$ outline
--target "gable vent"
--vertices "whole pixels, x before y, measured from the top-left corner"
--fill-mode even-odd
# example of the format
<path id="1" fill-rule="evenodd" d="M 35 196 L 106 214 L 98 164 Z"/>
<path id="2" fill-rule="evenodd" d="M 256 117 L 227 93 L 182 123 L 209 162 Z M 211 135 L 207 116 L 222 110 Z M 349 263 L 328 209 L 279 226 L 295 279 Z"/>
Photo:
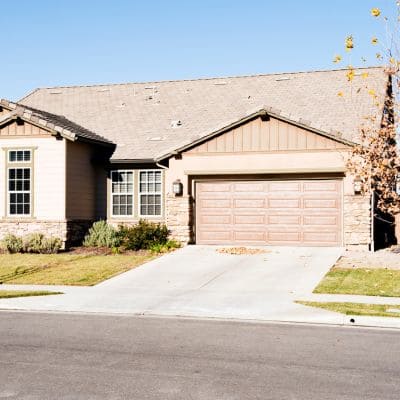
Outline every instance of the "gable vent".
<path id="1" fill-rule="evenodd" d="M 291 79 L 290 77 L 279 77 L 281 78 L 276 78 L 276 81 L 287 81 Z"/>

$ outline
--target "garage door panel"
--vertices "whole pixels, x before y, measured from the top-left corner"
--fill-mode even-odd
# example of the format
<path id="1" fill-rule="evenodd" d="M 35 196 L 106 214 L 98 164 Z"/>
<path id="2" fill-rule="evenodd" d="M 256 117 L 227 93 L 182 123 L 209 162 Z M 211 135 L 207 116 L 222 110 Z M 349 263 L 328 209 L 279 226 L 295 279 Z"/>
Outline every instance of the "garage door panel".
<path id="1" fill-rule="evenodd" d="M 324 180 L 264 181 L 200 182 L 196 184 L 196 243 L 213 244 L 255 244 L 331 246 L 341 245 L 342 237 L 342 180 Z"/>
<path id="2" fill-rule="evenodd" d="M 234 231 L 234 239 L 237 241 L 246 242 L 244 243 L 256 242 L 265 243 L 266 239 L 266 233 L 264 232 L 250 232 L 252 233 L 245 231 Z"/>
<path id="3" fill-rule="evenodd" d="M 271 225 L 300 225 L 301 223 L 301 216 L 297 214 L 298 215 L 273 215 L 268 217 L 268 223 Z"/>
<path id="4" fill-rule="evenodd" d="M 261 214 L 262 215 L 234 215 L 234 224 L 255 224 L 264 225 L 266 222 L 266 216 Z"/>
<path id="5" fill-rule="evenodd" d="M 263 199 L 234 199 L 234 207 L 237 208 L 264 208 L 265 206 L 265 200 Z"/>
<path id="6" fill-rule="evenodd" d="M 304 208 L 320 209 L 323 208 L 333 209 L 337 209 L 339 205 L 337 199 L 324 199 L 320 198 L 322 199 L 304 199 Z"/>
<path id="7" fill-rule="evenodd" d="M 231 200 L 229 199 L 202 199 L 200 202 L 200 204 L 203 209 L 214 208 L 230 208 L 231 206 Z"/>
<path id="8" fill-rule="evenodd" d="M 292 208 L 298 208 L 301 206 L 300 199 L 296 199 L 278 198 L 270 198 L 268 201 L 268 207 L 271 208 L 277 208 L 281 209 Z"/>

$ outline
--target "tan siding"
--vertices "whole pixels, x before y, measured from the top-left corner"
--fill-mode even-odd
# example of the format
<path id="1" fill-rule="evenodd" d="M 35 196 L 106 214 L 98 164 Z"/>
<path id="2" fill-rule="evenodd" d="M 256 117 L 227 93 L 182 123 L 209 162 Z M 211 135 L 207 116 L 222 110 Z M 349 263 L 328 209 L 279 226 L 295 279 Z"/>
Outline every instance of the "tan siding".
<path id="1" fill-rule="evenodd" d="M 34 156 L 33 171 L 33 217 L 38 220 L 47 221 L 63 221 L 65 218 L 65 140 L 60 141 L 52 137 L 26 137 L 22 138 L 14 137 L 0 137 L 0 144 L 2 151 L 0 151 L 0 214 L 3 218 L 6 214 L 6 185 L 4 168 L 6 161 L 6 150 L 10 148 L 32 148 Z"/>
<path id="2" fill-rule="evenodd" d="M 18 125 L 15 121 L 7 124 L 0 128 L 0 137 L 19 136 L 50 136 L 49 132 L 34 125 L 26 122 L 22 125 Z"/>
<path id="3" fill-rule="evenodd" d="M 346 146 L 333 140 L 279 120 L 272 118 L 268 121 L 263 121 L 258 118 L 210 140 L 188 151 L 187 153 L 220 153 L 253 152 L 260 152 L 298 150 L 308 150 L 337 149 L 346 148 Z"/>
<path id="4" fill-rule="evenodd" d="M 66 212 L 67 219 L 94 219 L 96 216 L 96 185 L 97 179 L 96 168 L 92 165 L 91 161 L 93 153 L 93 149 L 90 145 L 79 143 L 67 142 L 67 156 L 66 169 L 67 173 Z"/>

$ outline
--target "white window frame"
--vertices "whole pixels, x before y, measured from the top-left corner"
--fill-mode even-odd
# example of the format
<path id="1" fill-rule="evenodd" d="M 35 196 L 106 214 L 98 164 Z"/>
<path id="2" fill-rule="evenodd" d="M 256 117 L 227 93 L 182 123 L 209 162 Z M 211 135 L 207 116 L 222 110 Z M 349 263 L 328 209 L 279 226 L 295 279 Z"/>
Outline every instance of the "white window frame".
<path id="1" fill-rule="evenodd" d="M 33 180 L 32 173 L 33 170 L 31 166 L 20 166 L 14 165 L 16 166 L 7 166 L 7 178 L 6 182 L 7 188 L 7 216 L 10 218 L 31 218 L 32 214 L 33 199 L 32 198 L 32 184 Z M 9 189 L 9 182 L 10 180 L 9 175 L 9 171 L 13 169 L 15 170 L 20 169 L 29 169 L 29 176 L 30 186 L 29 184 L 30 189 L 29 191 L 21 190 L 23 191 L 12 190 L 11 192 Z M 13 213 L 10 212 L 11 205 L 10 196 L 12 194 L 29 194 L 29 214 L 25 214 Z M 19 164 L 19 162 L 11 162 L 11 164 L 16 163 L 14 164 Z M 31 156 L 32 158 L 32 153 Z"/>
<path id="2" fill-rule="evenodd" d="M 156 218 L 162 217 L 163 215 L 164 208 L 163 207 L 163 200 L 164 202 L 163 195 L 164 175 L 162 170 L 160 169 L 143 169 L 138 171 L 138 206 L 138 213 L 139 217 L 147 219 Z M 140 188 L 141 180 L 140 181 L 141 172 L 160 172 L 161 176 L 161 188 L 160 192 L 148 192 L 142 193 Z M 141 212 L 141 195 L 160 195 L 160 214 L 150 215 L 143 215 Z"/>
<path id="3" fill-rule="evenodd" d="M 117 169 L 113 170 L 110 170 L 110 205 L 111 209 L 110 210 L 110 214 L 112 218 L 132 218 L 134 215 L 134 210 L 135 200 L 134 202 L 135 194 L 135 177 L 134 170 L 128 169 Z M 113 193 L 113 183 L 112 174 L 115 173 L 126 173 L 128 172 L 132 174 L 132 192 L 125 192 Z M 125 215 L 118 214 L 114 214 L 113 209 L 114 209 L 114 205 L 113 198 L 114 195 L 124 195 L 128 196 L 128 195 L 132 196 L 132 213 L 130 214 L 123 214 Z"/>

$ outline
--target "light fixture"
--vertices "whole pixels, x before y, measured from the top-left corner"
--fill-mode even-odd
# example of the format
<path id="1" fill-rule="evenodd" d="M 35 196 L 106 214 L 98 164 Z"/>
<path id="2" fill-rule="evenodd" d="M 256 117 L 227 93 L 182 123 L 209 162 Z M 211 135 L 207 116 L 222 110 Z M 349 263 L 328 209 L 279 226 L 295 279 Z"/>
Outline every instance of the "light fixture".
<path id="1" fill-rule="evenodd" d="M 177 196 L 181 196 L 183 193 L 183 186 L 182 182 L 178 179 L 174 181 L 172 185 L 172 189 L 173 193 Z"/>
<path id="2" fill-rule="evenodd" d="M 358 176 L 356 176 L 354 180 L 354 193 L 357 194 L 361 194 L 362 190 L 362 181 L 360 177 Z"/>

